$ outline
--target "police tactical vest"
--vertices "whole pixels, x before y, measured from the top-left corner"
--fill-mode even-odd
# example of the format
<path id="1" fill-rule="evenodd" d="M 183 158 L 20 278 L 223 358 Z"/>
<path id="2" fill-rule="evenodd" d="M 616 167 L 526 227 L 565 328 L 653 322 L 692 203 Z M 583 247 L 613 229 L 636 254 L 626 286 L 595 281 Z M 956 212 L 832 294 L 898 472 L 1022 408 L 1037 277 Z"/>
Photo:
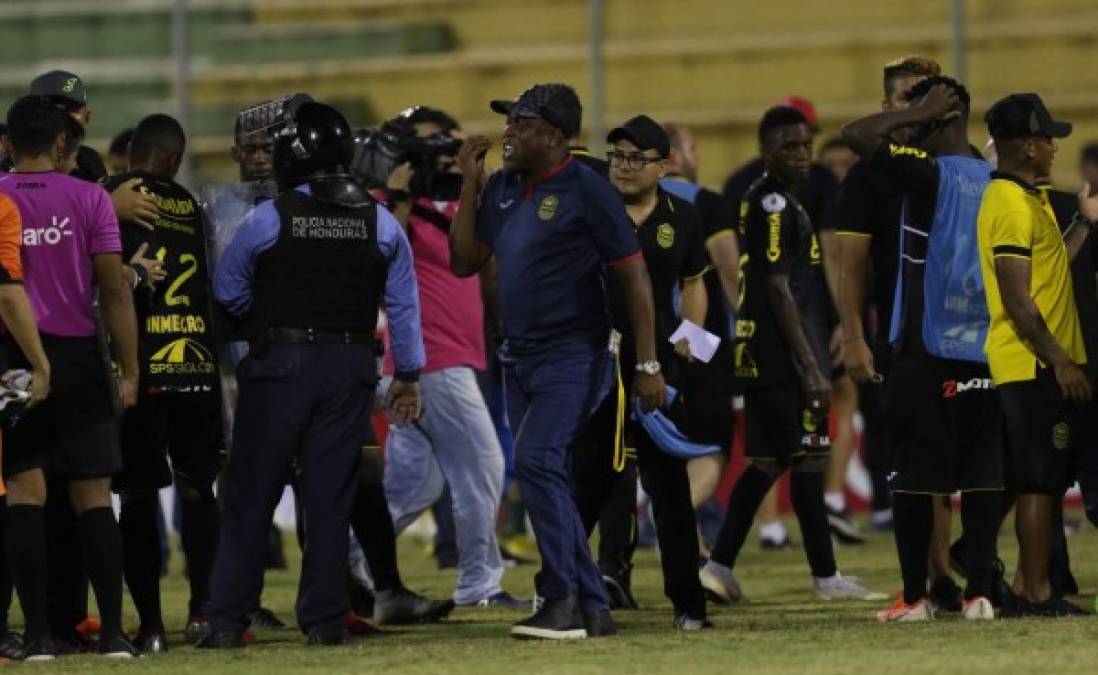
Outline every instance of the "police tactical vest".
<path id="1" fill-rule="evenodd" d="M 374 205 L 362 208 L 349 208 L 324 203 L 296 190 L 289 190 L 275 199 L 274 204 L 281 221 L 279 236 L 274 246 L 260 255 L 256 265 L 253 311 L 259 313 L 257 329 L 262 333 L 266 327 L 286 327 L 372 334 L 376 329 L 379 304 L 385 288 L 388 262 L 382 254 L 377 242 L 377 211 Z"/>
<path id="2" fill-rule="evenodd" d="M 977 232 L 977 217 L 984 192 L 990 180 L 991 165 L 981 159 L 958 156 L 946 156 L 937 159 L 939 174 L 936 207 L 929 234 L 924 274 L 924 307 L 921 334 L 927 352 L 937 357 L 987 364 L 984 347 L 990 322 L 981 268 Z M 902 309 L 903 273 L 898 279 L 890 337 L 895 344 L 902 332 Z M 904 250 L 901 237 L 901 259 Z"/>

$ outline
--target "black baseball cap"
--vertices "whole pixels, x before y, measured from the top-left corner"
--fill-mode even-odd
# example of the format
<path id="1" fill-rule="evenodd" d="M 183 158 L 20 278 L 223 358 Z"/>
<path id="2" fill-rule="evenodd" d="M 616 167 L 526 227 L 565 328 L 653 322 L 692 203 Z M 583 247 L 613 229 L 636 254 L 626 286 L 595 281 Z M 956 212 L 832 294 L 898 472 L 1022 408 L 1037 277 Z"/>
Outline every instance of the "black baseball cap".
<path id="1" fill-rule="evenodd" d="M 662 125 L 646 115 L 637 115 L 610 131 L 606 139 L 609 144 L 625 138 L 630 141 L 640 150 L 655 149 L 661 158 L 667 158 L 670 153 L 670 141 Z"/>
<path id="2" fill-rule="evenodd" d="M 59 70 L 54 70 L 41 75 L 31 81 L 29 94 L 34 95 L 65 98 L 81 106 L 86 105 L 87 99 L 85 85 L 80 77 L 70 72 Z"/>
<path id="3" fill-rule="evenodd" d="M 569 137 L 576 136 L 581 128 L 582 108 L 577 94 L 571 86 L 559 83 L 535 84 L 528 88 L 512 101 L 500 100 L 492 100 L 490 105 L 493 112 L 514 117 L 538 117 L 559 129 Z"/>
<path id="4" fill-rule="evenodd" d="M 1037 136 L 1043 136 L 1053 138 L 1065 138 L 1072 133 L 1072 123 L 1053 120 L 1039 95 L 1035 93 L 1020 93 L 1010 95 L 996 102 L 986 113 L 985 118 L 990 134 L 996 141 Z"/>

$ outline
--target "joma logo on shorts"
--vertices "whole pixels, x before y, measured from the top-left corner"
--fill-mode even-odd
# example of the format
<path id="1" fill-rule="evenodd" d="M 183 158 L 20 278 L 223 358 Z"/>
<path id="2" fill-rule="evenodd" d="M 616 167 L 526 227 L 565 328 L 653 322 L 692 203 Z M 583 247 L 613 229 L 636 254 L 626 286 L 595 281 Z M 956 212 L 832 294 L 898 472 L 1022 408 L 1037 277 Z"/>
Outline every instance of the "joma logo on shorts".
<path id="1" fill-rule="evenodd" d="M 971 390 L 989 390 L 994 389 L 993 381 L 989 378 L 973 378 L 964 382 L 960 382 L 952 380 L 942 382 L 943 398 L 951 398 L 956 396 L 960 393 Z"/>

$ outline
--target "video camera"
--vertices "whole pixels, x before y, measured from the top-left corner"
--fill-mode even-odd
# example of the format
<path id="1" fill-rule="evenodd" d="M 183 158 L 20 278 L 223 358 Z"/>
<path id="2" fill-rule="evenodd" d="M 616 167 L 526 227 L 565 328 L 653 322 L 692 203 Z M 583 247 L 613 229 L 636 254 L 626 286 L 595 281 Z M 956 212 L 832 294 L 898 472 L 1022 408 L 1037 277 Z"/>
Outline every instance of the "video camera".
<path id="1" fill-rule="evenodd" d="M 313 101 L 313 97 L 303 93 L 295 93 L 251 106 L 240 111 L 237 117 L 237 124 L 239 133 L 249 134 L 259 131 L 266 131 L 272 135 L 280 131 L 291 118 L 294 112 L 302 103 Z"/>
<path id="2" fill-rule="evenodd" d="M 351 166 L 352 174 L 367 187 L 384 187 L 394 168 L 410 162 L 413 174 L 409 191 L 412 195 L 429 197 L 433 199 L 451 201 L 457 199 L 460 193 L 461 179 L 459 175 L 439 170 L 438 159 L 445 156 L 455 156 L 462 142 L 451 135 L 449 131 L 441 131 L 426 137 L 417 136 L 415 128 L 417 113 L 425 109 L 417 106 L 406 110 L 396 117 L 385 122 L 378 129 L 362 129 L 355 133 L 355 151 Z"/>

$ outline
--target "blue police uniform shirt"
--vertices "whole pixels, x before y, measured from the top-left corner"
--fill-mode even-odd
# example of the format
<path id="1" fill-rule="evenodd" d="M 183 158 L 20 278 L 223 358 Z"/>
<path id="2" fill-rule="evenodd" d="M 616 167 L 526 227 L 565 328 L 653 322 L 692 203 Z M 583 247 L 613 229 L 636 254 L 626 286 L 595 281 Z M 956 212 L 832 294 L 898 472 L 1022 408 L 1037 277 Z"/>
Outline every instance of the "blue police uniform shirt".
<path id="1" fill-rule="evenodd" d="M 569 157 L 538 181 L 526 181 L 519 175 L 500 170 L 490 178 L 483 192 L 477 215 L 476 233 L 478 241 L 495 252 L 498 288 L 507 347 L 512 354 L 536 353 L 563 342 L 581 341 L 594 345 L 608 338 L 610 323 L 606 290 L 605 266 L 620 264 L 642 255 L 632 221 L 617 190 L 589 167 Z"/>
<path id="2" fill-rule="evenodd" d="M 415 373 L 425 364 L 425 353 L 421 334 L 419 297 L 410 246 L 403 229 L 389 211 L 377 204 L 377 233 L 379 249 L 389 264 L 383 301 L 391 334 L 391 350 L 397 371 L 401 373 Z M 274 246 L 279 237 L 281 222 L 273 201 L 265 201 L 253 209 L 226 249 L 214 272 L 214 296 L 232 315 L 243 315 L 252 304 L 255 266 L 260 254 Z M 294 189 L 309 195 L 308 185 L 302 185 Z"/>

